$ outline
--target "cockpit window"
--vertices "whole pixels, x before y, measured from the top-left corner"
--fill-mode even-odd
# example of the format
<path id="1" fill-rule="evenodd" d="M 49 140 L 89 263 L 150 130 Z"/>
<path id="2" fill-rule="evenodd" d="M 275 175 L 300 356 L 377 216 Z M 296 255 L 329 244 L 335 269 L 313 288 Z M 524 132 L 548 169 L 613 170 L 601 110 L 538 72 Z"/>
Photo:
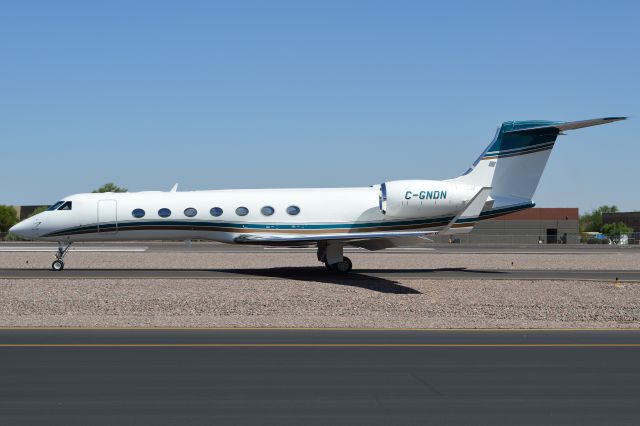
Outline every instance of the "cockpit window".
<path id="1" fill-rule="evenodd" d="M 72 202 L 70 201 L 66 201 L 68 202 L 64 202 L 58 209 L 59 210 L 72 210 Z"/>
<path id="2" fill-rule="evenodd" d="M 59 207 L 65 202 L 63 201 L 59 201 L 54 204 L 48 207 L 47 211 L 51 211 L 55 210 Z"/>

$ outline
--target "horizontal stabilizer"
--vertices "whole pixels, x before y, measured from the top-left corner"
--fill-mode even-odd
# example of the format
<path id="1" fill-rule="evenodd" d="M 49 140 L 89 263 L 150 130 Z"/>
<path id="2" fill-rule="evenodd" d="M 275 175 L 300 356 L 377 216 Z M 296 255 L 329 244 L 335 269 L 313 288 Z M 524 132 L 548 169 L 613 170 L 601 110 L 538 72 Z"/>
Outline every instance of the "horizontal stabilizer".
<path id="1" fill-rule="evenodd" d="M 558 137 L 566 131 L 610 123 L 626 119 L 626 117 L 607 117 L 603 118 L 569 122 L 541 120 L 508 121 L 501 124 L 491 142 L 466 172 L 451 182 L 479 187 L 492 187 L 491 199 L 518 199 L 530 203 L 536 190 L 550 154 Z"/>
<path id="2" fill-rule="evenodd" d="M 625 120 L 628 117 L 605 117 L 607 118 L 602 118 L 569 122 L 559 122 L 548 125 L 524 128 L 525 129 L 516 129 L 504 132 L 505 134 L 512 133 L 540 133 L 546 130 L 562 132 L 562 131 L 573 130 L 581 128 L 605 124 L 617 121 Z"/>

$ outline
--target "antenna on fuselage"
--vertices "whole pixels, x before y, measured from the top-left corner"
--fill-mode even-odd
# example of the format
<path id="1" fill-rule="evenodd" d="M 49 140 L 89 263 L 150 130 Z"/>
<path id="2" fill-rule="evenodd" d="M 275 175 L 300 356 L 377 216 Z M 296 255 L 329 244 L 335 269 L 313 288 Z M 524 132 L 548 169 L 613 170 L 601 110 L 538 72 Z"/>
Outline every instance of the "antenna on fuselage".
<path id="1" fill-rule="evenodd" d="M 178 186 L 180 184 L 176 183 L 175 184 L 171 189 L 169 192 L 177 192 Z"/>

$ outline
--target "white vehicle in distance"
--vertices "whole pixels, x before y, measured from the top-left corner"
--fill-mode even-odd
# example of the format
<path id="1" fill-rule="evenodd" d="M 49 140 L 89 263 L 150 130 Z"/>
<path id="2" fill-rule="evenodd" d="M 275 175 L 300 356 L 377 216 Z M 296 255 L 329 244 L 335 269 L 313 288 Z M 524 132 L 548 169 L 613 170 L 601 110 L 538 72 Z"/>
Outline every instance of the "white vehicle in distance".
<path id="1" fill-rule="evenodd" d="M 55 203 L 45 211 L 15 225 L 9 231 L 26 239 L 58 242 L 58 250 L 51 268 L 57 272 L 64 268 L 63 259 L 71 243 L 81 241 L 174 240 L 206 239 L 227 243 L 293 247 L 302 246 L 317 246 L 317 257 L 330 271 L 347 272 L 352 269 L 352 262 L 342 254 L 344 246 L 354 246 L 372 250 L 415 244 L 434 234 L 449 235 L 470 232 L 478 221 L 533 207 L 532 199 L 557 136 L 565 131 L 622 120 L 626 117 L 610 117 L 574 122 L 536 121 L 511 121 L 502 123 L 490 144 L 463 175 L 450 180 L 397 180 L 366 187 L 336 188 L 214 190 L 178 192 L 176 186 L 169 192 L 88 193 L 71 195 Z"/>

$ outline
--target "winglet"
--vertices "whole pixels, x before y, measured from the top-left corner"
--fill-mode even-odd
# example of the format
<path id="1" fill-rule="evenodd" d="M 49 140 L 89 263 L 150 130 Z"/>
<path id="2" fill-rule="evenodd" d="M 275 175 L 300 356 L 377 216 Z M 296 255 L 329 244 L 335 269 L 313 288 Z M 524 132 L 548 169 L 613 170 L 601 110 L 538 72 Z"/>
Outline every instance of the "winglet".
<path id="1" fill-rule="evenodd" d="M 175 184 L 171 189 L 169 192 L 177 192 L 178 186 L 180 184 L 176 183 Z"/>
<path id="2" fill-rule="evenodd" d="M 438 234 L 443 235 L 447 235 L 470 232 L 474 226 L 473 222 L 480 214 L 486 202 L 492 191 L 492 187 L 482 187 L 467 204 L 464 210 L 457 214 Z"/>

